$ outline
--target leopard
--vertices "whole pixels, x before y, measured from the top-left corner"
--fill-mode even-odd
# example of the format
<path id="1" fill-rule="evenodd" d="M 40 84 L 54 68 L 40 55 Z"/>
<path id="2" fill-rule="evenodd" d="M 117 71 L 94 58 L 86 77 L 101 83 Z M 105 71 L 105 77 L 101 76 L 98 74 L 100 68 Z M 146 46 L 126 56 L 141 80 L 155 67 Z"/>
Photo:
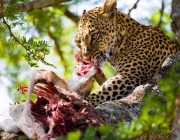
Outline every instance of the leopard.
<path id="1" fill-rule="evenodd" d="M 102 6 L 94 8 L 88 11 L 84 10 L 78 24 L 77 32 L 75 38 L 75 43 L 78 49 L 81 59 L 81 61 L 85 63 L 90 62 L 94 63 L 97 67 L 101 67 L 104 63 L 104 62 L 108 62 L 114 69 L 114 75 L 108 79 L 101 85 L 99 89 L 92 93 L 87 97 L 84 98 L 94 106 L 101 104 L 104 102 L 109 101 L 119 100 L 131 94 L 134 89 L 138 86 L 144 84 L 154 76 L 160 69 L 163 62 L 168 55 L 173 54 L 179 51 L 178 46 L 173 42 L 170 39 L 162 30 L 156 27 L 149 25 L 142 24 L 138 22 L 126 14 L 122 12 L 117 10 L 117 0 L 106 0 Z"/>

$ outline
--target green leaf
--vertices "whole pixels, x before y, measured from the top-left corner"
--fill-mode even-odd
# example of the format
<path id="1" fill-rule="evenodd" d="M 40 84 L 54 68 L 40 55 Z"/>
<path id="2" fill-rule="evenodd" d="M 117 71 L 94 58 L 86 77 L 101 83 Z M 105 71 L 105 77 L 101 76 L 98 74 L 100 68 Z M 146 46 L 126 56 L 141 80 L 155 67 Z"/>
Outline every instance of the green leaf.
<path id="1" fill-rule="evenodd" d="M 88 128 L 85 133 L 83 139 L 84 140 L 92 140 L 93 137 L 93 140 L 97 140 L 98 138 L 96 136 L 97 128 L 95 128 L 91 126 L 89 127 Z"/>
<path id="2" fill-rule="evenodd" d="M 80 139 L 82 135 L 81 131 L 78 131 L 74 132 L 69 132 L 67 136 L 67 140 L 80 140 Z"/>

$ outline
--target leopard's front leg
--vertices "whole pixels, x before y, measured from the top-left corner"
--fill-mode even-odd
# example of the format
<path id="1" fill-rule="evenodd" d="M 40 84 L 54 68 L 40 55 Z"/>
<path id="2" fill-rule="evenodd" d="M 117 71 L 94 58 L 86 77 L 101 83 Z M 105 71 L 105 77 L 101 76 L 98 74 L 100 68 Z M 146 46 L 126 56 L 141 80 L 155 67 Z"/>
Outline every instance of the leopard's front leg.
<path id="1" fill-rule="evenodd" d="M 97 106 L 97 105 L 102 103 L 106 101 L 114 100 L 118 100 L 130 94 L 134 88 L 141 84 L 145 83 L 144 82 L 136 77 L 128 77 L 120 75 L 116 75 L 106 81 L 98 90 L 91 94 L 87 97 L 86 98 L 87 101 L 91 103 L 92 103 L 93 106 Z"/>

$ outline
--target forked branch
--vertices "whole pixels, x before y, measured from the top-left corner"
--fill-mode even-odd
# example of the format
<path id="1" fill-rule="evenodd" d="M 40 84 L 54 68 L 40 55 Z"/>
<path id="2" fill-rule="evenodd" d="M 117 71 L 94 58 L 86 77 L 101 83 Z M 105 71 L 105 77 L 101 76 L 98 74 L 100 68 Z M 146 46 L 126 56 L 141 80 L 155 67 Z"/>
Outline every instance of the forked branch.
<path id="1" fill-rule="evenodd" d="M 137 0 L 131 8 L 129 9 L 128 13 L 129 17 L 132 10 L 137 8 L 137 4 L 138 4 L 140 0 Z"/>

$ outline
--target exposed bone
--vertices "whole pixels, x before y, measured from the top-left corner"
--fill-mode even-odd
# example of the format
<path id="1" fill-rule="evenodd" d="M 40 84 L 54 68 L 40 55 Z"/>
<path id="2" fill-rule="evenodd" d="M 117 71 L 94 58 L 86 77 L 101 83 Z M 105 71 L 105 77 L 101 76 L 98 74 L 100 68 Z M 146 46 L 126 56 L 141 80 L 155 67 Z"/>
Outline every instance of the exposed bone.
<path id="1" fill-rule="evenodd" d="M 77 62 L 77 64 L 75 68 L 75 71 L 81 72 L 85 70 L 81 68 L 84 66 L 89 68 L 90 67 L 91 67 L 88 73 L 82 76 L 79 76 L 76 74 L 74 72 L 68 81 L 69 88 L 70 86 L 72 90 L 78 92 L 78 94 L 80 90 L 82 91 L 80 92 L 85 91 L 84 89 L 86 89 L 88 91 L 87 89 L 89 88 L 91 89 L 92 84 L 92 80 L 95 79 L 100 86 L 104 83 L 107 79 L 100 68 L 98 68 L 95 64 L 90 61 L 82 60 L 82 59 L 78 50 L 75 50 L 74 55 Z M 80 81 L 78 84 L 73 84 L 77 82 Z M 82 89 L 81 89 L 82 87 L 84 88 Z M 72 79 L 72 83 L 71 81 Z M 82 86 L 80 86 L 81 84 Z"/>
<path id="2" fill-rule="evenodd" d="M 76 119 L 77 123 L 79 119 L 86 122 L 86 118 L 85 116 L 88 116 L 88 111 L 90 119 L 91 117 L 96 117 L 92 120 L 97 120 L 94 122 L 92 122 L 92 124 L 99 125 L 103 123 L 103 120 L 97 116 L 93 109 L 93 107 L 85 101 L 81 99 L 80 98 L 76 93 L 73 93 L 68 86 L 68 85 L 65 80 L 60 77 L 54 73 L 54 72 L 42 69 L 33 69 L 31 76 L 30 84 L 28 88 L 24 87 L 19 88 L 23 91 L 23 92 L 28 90 L 28 96 L 26 101 L 24 105 L 17 103 L 13 105 L 10 106 L 10 115 L 16 123 L 19 128 L 30 138 L 45 139 L 43 140 L 48 139 L 56 135 L 58 135 L 53 132 L 55 127 L 57 127 L 57 124 L 53 123 L 59 118 L 53 118 L 57 116 L 56 113 L 52 115 L 55 116 L 53 117 L 47 117 L 47 122 L 49 126 L 49 131 L 45 133 L 45 129 L 42 123 L 41 122 L 36 120 L 37 118 L 35 120 L 36 113 L 31 114 L 30 103 L 30 99 L 31 93 L 35 93 L 39 96 L 37 97 L 42 97 L 48 100 L 50 104 L 49 105 L 53 107 L 53 105 L 56 105 L 62 101 L 64 99 L 70 101 L 70 102 L 66 104 L 71 104 L 71 108 L 73 105 L 80 106 L 77 108 L 83 108 L 76 110 L 75 115 L 77 114 Z M 81 86 L 84 84 L 83 81 L 84 79 L 85 83 L 89 80 L 87 77 L 92 77 L 92 73 L 94 71 L 93 76 L 96 71 L 94 70 L 89 73 L 88 76 L 83 79 L 82 77 L 80 78 L 81 80 L 74 81 L 74 84 L 80 84 Z M 47 87 L 43 87 L 36 85 L 37 86 L 34 85 L 39 82 L 44 83 L 48 83 Z M 54 91 L 53 87 L 49 84 L 52 83 L 56 88 Z M 83 116 L 83 109 L 87 110 L 84 113 L 87 115 Z M 50 98 L 49 94 L 50 96 L 49 90 L 52 89 L 51 93 L 52 93 Z M 91 124 L 91 118 L 90 120 L 89 124 Z M 79 98 L 75 97 L 78 96 Z M 66 128 L 61 128 L 64 129 Z"/>
<path id="3" fill-rule="evenodd" d="M 98 72 L 96 72 L 96 75 L 95 73 L 94 78 L 99 85 L 101 86 L 107 79 L 105 76 L 103 78 L 102 75 Z"/>
<path id="4" fill-rule="evenodd" d="M 65 79 L 59 76 L 54 72 L 50 70 L 46 70 L 41 68 L 35 68 L 32 70 L 31 79 L 32 81 L 31 82 L 35 81 L 33 82 L 37 83 L 39 81 L 44 80 L 48 82 L 50 82 L 57 86 L 58 86 L 68 91 L 71 91 Z"/>
<path id="5" fill-rule="evenodd" d="M 67 82 L 61 77 L 52 71 L 47 70 L 43 69 L 33 69 L 32 72 L 31 77 L 30 84 L 28 87 L 28 96 L 26 101 L 23 105 L 18 103 L 15 104 L 10 106 L 9 113 L 10 115 L 16 123 L 19 128 L 30 138 L 45 139 L 49 139 L 49 138 L 45 132 L 45 129 L 41 123 L 36 121 L 34 117 L 31 113 L 30 104 L 30 97 L 36 83 L 42 82 L 51 83 L 54 85 L 59 93 L 66 93 L 69 96 L 65 96 L 62 98 L 67 98 L 74 104 L 81 107 L 86 105 L 87 103 L 86 101 L 79 99 L 85 97 L 83 96 L 88 96 L 88 93 L 90 93 L 91 88 L 94 75 L 99 84 L 101 84 L 107 79 L 102 77 L 95 67 L 92 67 L 89 72 L 85 75 L 83 76 L 79 76 L 74 73 L 72 74 L 71 78 Z"/>
<path id="6" fill-rule="evenodd" d="M 89 95 L 89 94 L 91 90 L 93 80 L 93 76 L 95 75 L 97 71 L 93 68 L 91 68 L 89 72 L 85 75 L 84 76 L 80 76 L 74 73 L 71 76 L 67 82 L 69 86 L 69 88 L 73 91 L 77 93 L 83 98 Z"/>
<path id="7" fill-rule="evenodd" d="M 89 94 L 91 90 L 93 79 L 95 79 L 100 85 L 106 81 L 106 77 L 102 77 L 101 73 L 99 73 L 95 67 L 92 67 L 88 73 L 86 75 L 82 76 L 79 76 L 76 74 L 74 72 L 66 83 L 65 79 L 59 76 L 54 72 L 49 70 L 41 69 L 33 69 L 32 74 L 34 76 L 30 76 L 34 79 L 30 81 L 30 86 L 32 86 L 32 82 L 36 83 L 39 81 L 45 80 L 47 82 L 51 82 L 56 87 L 59 92 L 62 90 L 64 90 L 68 91 L 69 94 L 73 95 L 78 98 L 83 98 L 89 95 Z"/>
<path id="8" fill-rule="evenodd" d="M 68 92 L 67 91 L 63 91 L 59 93 L 55 87 L 48 83 L 47 83 L 39 85 L 35 85 L 34 90 L 33 88 L 33 93 L 37 95 L 37 100 L 33 103 L 31 103 L 31 111 L 37 122 L 42 122 L 42 123 L 46 129 L 46 136 L 43 138 L 54 138 L 61 135 L 65 135 L 69 132 L 71 131 L 80 130 L 85 131 L 89 125 L 96 126 L 98 126 L 104 124 L 104 122 L 101 117 L 98 116 L 92 105 L 87 103 L 85 106 L 81 106 L 84 102 L 84 101 L 74 97 L 74 96 L 71 97 L 64 92 Z M 21 86 L 20 89 L 23 93 L 29 89 L 27 87 Z"/>

